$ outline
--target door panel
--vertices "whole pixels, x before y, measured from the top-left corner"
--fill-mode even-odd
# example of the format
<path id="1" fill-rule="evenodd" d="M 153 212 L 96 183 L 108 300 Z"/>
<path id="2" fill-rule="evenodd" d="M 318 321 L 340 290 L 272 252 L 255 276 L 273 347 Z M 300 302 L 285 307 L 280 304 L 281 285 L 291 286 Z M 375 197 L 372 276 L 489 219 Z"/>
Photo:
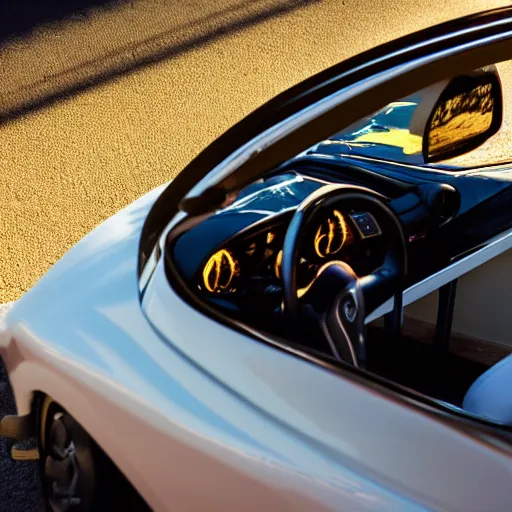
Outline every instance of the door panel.
<path id="1" fill-rule="evenodd" d="M 460 278 L 458 284 L 453 323 L 453 332 L 468 337 L 501 344 L 512 348 L 512 316 L 509 311 L 512 303 L 512 249 L 497 257 Z M 438 292 L 436 291 L 408 306 L 405 311 L 405 316 L 435 325 L 437 314 L 437 304 Z"/>

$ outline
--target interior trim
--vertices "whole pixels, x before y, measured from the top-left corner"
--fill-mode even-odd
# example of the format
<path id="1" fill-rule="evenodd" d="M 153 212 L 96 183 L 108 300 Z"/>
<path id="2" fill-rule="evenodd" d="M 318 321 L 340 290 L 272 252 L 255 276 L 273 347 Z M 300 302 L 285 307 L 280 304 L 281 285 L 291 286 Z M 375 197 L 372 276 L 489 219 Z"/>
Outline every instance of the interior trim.
<path id="1" fill-rule="evenodd" d="M 403 294 L 403 305 L 404 307 L 422 298 L 446 284 L 469 272 L 512 248 L 512 228 L 491 239 L 484 247 L 451 264 L 405 290 Z M 367 324 L 392 311 L 394 306 L 394 298 L 391 298 L 367 316 L 365 323 Z"/>

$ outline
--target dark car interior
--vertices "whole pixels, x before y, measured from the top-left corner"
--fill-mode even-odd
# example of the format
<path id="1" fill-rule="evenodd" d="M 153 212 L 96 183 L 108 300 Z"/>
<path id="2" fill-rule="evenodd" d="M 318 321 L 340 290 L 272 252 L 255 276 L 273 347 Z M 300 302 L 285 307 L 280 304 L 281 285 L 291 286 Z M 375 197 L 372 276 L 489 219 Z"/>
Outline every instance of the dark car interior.
<path id="1" fill-rule="evenodd" d="M 233 200 L 184 233 L 167 239 L 166 258 L 200 300 L 266 337 L 280 340 L 332 365 L 350 366 L 464 412 L 480 415 L 496 424 L 512 425 L 512 418 L 483 406 L 467 392 L 512 351 L 510 346 L 452 331 L 457 280 L 467 262 L 480 258 L 480 250 L 512 227 L 509 205 L 512 194 L 507 164 L 466 168 L 452 163 L 449 159 L 472 151 L 499 131 L 502 119 L 501 88 L 495 70 L 457 78 L 442 87 L 435 103 L 430 102 L 428 119 L 423 121 L 422 138 L 415 133 L 415 116 L 423 97 L 430 97 L 424 91 L 390 106 L 304 152 L 242 189 Z M 405 291 L 421 289 L 418 299 L 432 292 L 438 293 L 436 322 L 428 325 L 409 317 L 403 303 Z M 391 158 L 399 151 L 417 152 L 415 158 Z M 393 111 L 399 112 L 399 127 L 393 127 Z M 411 116 L 409 129 L 403 129 L 405 115 Z"/>
<path id="2" fill-rule="evenodd" d="M 447 183 L 389 179 L 353 165 L 346 165 L 342 158 L 326 165 L 319 156 L 310 155 L 292 162 L 272 175 L 245 188 L 234 203 L 181 236 L 174 247 L 174 255 L 180 270 L 204 298 L 229 312 L 237 318 L 267 332 L 286 337 L 291 334 L 304 347 L 327 358 L 337 358 L 328 343 L 317 330 L 313 318 L 306 319 L 308 307 L 300 313 L 306 326 L 299 339 L 284 318 L 282 273 L 283 244 L 291 219 L 299 204 L 311 194 L 331 184 L 348 184 L 367 187 L 380 194 L 400 219 L 407 245 L 407 270 L 402 287 L 408 287 L 440 269 L 473 247 L 475 239 L 466 237 L 467 247 L 448 243 L 454 224 L 464 226 L 464 215 L 459 214 L 461 200 L 459 190 Z M 460 405 L 468 387 L 486 368 L 485 363 L 467 359 L 451 352 L 439 353 L 427 342 L 394 334 L 389 339 L 389 326 L 369 325 L 367 329 L 366 369 L 441 400 Z M 326 263 L 340 260 L 349 264 L 357 276 L 366 276 L 383 265 L 386 254 L 386 239 L 390 237 L 376 213 L 355 204 L 335 204 L 319 213 L 308 228 L 298 253 L 297 276 L 298 295 L 304 294 L 307 287 Z M 482 231 L 480 242 L 484 242 L 491 234 Z M 511 226 L 502 225 L 495 228 L 498 233 Z M 374 299 L 374 308 L 387 294 Z M 373 306 L 366 301 L 368 315 Z"/>

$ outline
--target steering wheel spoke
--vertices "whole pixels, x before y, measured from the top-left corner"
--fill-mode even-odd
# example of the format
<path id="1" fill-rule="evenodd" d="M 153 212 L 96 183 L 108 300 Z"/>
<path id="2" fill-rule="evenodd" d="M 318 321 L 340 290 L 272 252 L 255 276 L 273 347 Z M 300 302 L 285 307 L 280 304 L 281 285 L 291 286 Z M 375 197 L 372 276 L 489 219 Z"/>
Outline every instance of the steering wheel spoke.
<path id="1" fill-rule="evenodd" d="M 331 261 L 320 268 L 315 278 L 312 282 L 307 291 L 301 298 L 301 303 L 306 303 L 315 313 L 315 319 L 335 358 L 341 361 L 347 361 L 357 367 L 366 360 L 364 346 L 364 315 L 365 309 L 364 298 L 358 279 L 353 270 L 349 265 L 341 261 Z"/>
<path id="2" fill-rule="evenodd" d="M 402 286 L 400 271 L 387 265 L 383 265 L 371 273 L 359 278 L 359 283 L 364 297 L 366 309 L 366 316 L 373 312 L 379 306 L 394 295 L 394 290 Z"/>
<path id="3" fill-rule="evenodd" d="M 299 206 L 289 226 L 284 242 L 281 268 L 284 291 L 284 311 L 289 320 L 290 331 L 300 338 L 303 319 L 301 312 L 307 310 L 313 312 L 314 319 L 336 359 L 358 367 L 364 367 L 366 360 L 365 325 L 366 315 L 392 296 L 401 297 L 403 278 L 406 271 L 406 245 L 401 225 L 396 215 L 377 194 L 367 189 L 348 185 L 331 185 L 322 188 L 312 194 Z M 379 218 L 383 233 L 385 248 L 384 263 L 371 273 L 359 278 L 348 264 L 342 261 L 331 261 L 322 266 L 307 289 L 299 294 L 297 284 L 297 271 L 301 248 L 310 229 L 311 221 L 325 208 L 342 208 L 343 204 L 348 208 L 366 208 Z M 401 300 L 395 300 L 395 310 L 401 307 Z"/>

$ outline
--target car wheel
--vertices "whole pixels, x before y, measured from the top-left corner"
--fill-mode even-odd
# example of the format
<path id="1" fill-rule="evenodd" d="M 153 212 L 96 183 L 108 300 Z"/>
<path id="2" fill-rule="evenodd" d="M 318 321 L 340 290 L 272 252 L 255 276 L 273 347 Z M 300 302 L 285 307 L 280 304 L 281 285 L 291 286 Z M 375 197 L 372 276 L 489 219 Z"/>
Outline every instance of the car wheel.
<path id="1" fill-rule="evenodd" d="M 151 510 L 125 477 L 80 424 L 62 407 L 46 395 L 38 399 L 36 408 L 37 412 L 40 453 L 40 463 L 45 504 L 47 512 L 64 512 L 69 511 L 78 512 L 123 510 L 146 511 Z"/>

